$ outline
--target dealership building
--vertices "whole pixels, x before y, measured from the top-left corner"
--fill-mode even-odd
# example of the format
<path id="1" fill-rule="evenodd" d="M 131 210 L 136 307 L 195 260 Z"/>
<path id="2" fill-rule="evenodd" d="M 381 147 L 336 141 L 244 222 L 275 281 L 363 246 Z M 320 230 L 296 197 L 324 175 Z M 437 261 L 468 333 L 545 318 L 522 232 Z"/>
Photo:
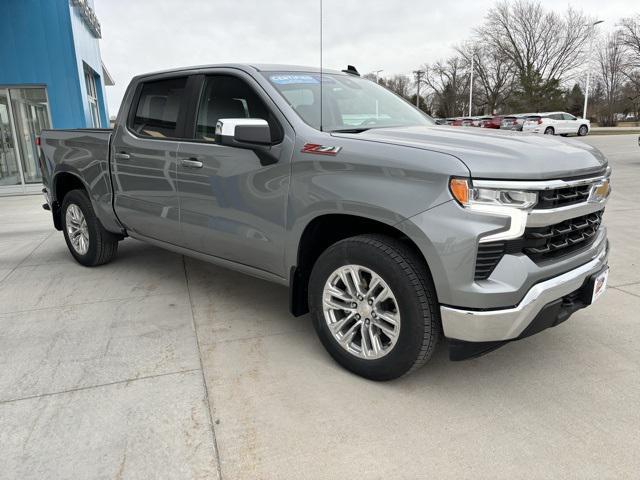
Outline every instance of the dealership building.
<path id="1" fill-rule="evenodd" d="M 0 195 L 41 191 L 41 176 L 37 156 L 36 138 L 43 128 L 107 128 L 109 124 L 104 85 L 113 85 L 113 81 L 102 63 L 99 46 L 101 35 L 100 24 L 94 12 L 93 0 L 0 0 Z"/>

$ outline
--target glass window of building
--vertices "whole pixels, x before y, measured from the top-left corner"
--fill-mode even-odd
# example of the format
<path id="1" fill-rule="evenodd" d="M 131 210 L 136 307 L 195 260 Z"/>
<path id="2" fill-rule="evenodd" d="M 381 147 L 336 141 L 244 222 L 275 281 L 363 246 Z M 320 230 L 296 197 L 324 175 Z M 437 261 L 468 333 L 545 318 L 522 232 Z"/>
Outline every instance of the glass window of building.
<path id="1" fill-rule="evenodd" d="M 21 179 L 15 135 L 13 128 L 14 126 L 11 117 L 11 112 L 7 90 L 0 90 L 0 186 L 20 185 Z"/>
<path id="2" fill-rule="evenodd" d="M 0 90 L 0 185 L 16 185 L 34 183 L 39 183 L 42 179 L 38 161 L 38 150 L 36 144 L 36 137 L 40 135 L 42 129 L 50 128 L 50 121 L 46 90 L 40 86 L 31 88 L 13 88 Z"/>
<path id="3" fill-rule="evenodd" d="M 96 81 L 96 73 L 89 67 L 85 64 L 85 80 L 89 110 L 91 117 L 93 128 L 100 128 L 100 121 L 97 92 Z"/>

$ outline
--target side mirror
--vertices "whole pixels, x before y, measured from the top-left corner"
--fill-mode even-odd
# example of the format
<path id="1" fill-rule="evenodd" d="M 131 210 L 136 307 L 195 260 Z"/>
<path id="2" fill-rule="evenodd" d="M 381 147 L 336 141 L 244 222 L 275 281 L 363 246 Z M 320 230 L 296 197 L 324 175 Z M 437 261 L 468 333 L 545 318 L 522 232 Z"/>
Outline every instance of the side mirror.
<path id="1" fill-rule="evenodd" d="M 216 125 L 215 132 L 215 136 L 216 142 L 222 145 L 244 148 L 253 148 L 257 146 L 267 146 L 272 144 L 270 127 L 266 121 L 262 119 L 242 118 L 233 118 L 229 119 L 219 119 Z"/>

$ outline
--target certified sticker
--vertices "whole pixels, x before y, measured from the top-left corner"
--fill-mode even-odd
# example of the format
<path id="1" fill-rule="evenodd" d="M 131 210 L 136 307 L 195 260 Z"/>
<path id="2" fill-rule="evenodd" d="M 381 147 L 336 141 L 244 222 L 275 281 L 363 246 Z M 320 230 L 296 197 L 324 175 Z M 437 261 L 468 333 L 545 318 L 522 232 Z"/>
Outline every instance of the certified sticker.
<path id="1" fill-rule="evenodd" d="M 319 80 L 313 76 L 309 75 L 271 75 L 270 79 L 272 83 L 281 85 L 296 84 L 318 84 Z"/>

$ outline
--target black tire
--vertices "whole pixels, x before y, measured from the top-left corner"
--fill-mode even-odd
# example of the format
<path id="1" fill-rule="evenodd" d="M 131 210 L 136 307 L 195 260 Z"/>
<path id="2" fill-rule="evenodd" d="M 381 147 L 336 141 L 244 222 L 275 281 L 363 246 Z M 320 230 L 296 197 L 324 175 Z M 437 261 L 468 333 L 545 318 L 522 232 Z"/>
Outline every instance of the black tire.
<path id="1" fill-rule="evenodd" d="M 554 135 L 554 128 L 552 127 L 548 127 L 544 130 L 544 134 L 547 135 Z"/>
<path id="2" fill-rule="evenodd" d="M 425 364 L 431 357 L 440 338 L 442 330 L 439 307 L 433 281 L 429 272 L 421 257 L 399 240 L 387 236 L 370 234 L 352 237 L 336 243 L 323 252 L 314 265 L 309 282 L 309 304 L 315 328 L 325 348 L 338 363 L 347 369 L 363 377 L 378 381 L 390 380 L 406 374 Z M 378 359 L 363 359 L 351 353 L 341 346 L 331 332 L 324 317 L 323 304 L 323 291 L 326 282 L 337 269 L 346 265 L 358 265 L 372 270 L 386 282 L 396 298 L 401 320 L 397 341 L 387 354 Z"/>
<path id="3" fill-rule="evenodd" d="M 585 125 L 581 125 L 578 130 L 578 136 L 586 136 L 588 133 L 588 127 Z"/>
<path id="4" fill-rule="evenodd" d="M 118 237 L 104 229 L 96 215 L 87 194 L 84 190 L 77 189 L 71 191 L 66 194 L 62 202 L 61 221 L 64 236 L 68 247 L 74 259 L 84 266 L 98 266 L 109 262 L 116 256 L 118 244 Z M 69 233 L 67 226 L 67 215 L 71 205 L 77 206 L 85 217 L 88 234 L 88 250 L 83 254 L 79 252 L 70 240 Z"/>

